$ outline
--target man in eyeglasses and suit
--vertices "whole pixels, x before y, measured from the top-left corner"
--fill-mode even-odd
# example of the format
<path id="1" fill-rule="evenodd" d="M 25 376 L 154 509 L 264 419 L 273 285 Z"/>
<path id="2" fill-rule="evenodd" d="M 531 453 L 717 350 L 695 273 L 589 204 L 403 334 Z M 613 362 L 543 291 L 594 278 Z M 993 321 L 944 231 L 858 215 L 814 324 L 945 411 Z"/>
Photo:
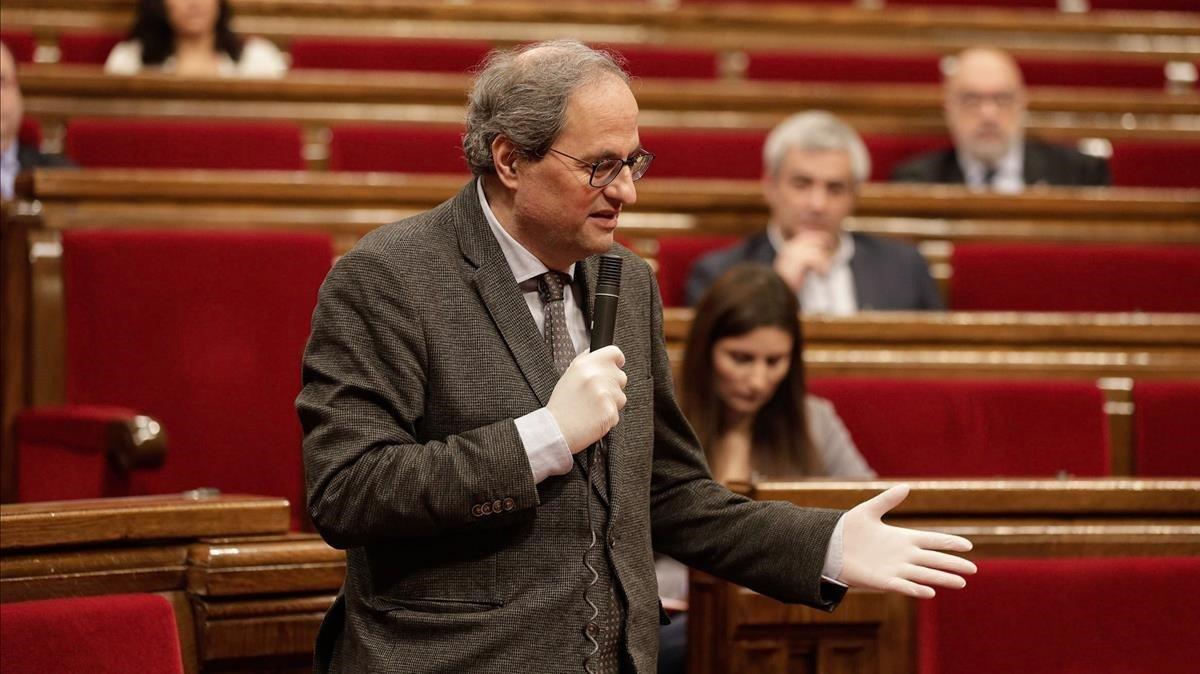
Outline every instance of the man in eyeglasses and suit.
<path id="1" fill-rule="evenodd" d="M 964 538 L 882 525 L 880 516 L 903 499 L 907 489 L 896 487 L 844 513 L 742 499 L 712 480 L 697 442 L 675 399 L 662 332 L 662 309 L 653 274 L 645 263 L 612 241 L 622 209 L 636 200 L 635 184 L 653 161 L 639 141 L 636 103 L 623 70 L 607 55 L 574 41 L 556 41 L 491 55 L 470 94 L 464 152 L 475 177 L 455 196 L 429 212 L 375 230 L 339 261 L 323 284 L 305 357 L 298 411 L 302 421 L 309 513 L 328 543 L 347 550 L 347 578 L 317 637 L 317 672 L 654 672 L 660 616 L 651 546 L 690 564 L 787 601 L 833 609 L 846 584 L 930 597 L 933 586 L 961 587 L 974 565 L 952 554 L 971 548 Z M 613 345 L 590 352 L 588 325 L 597 289 L 599 255 L 609 253 L 624 261 Z"/>
<path id="2" fill-rule="evenodd" d="M 1105 159 L 1085 155 L 1073 149 L 1026 138 L 1023 130 L 1027 111 L 1027 96 L 1022 75 L 1017 63 L 1009 54 L 995 49 L 973 48 L 956 55 L 944 80 L 944 113 L 955 147 L 922 154 L 896 167 L 892 176 L 893 181 L 962 184 L 981 191 L 1016 193 L 1031 185 L 1041 184 L 1065 186 L 1107 186 L 1111 181 Z"/>

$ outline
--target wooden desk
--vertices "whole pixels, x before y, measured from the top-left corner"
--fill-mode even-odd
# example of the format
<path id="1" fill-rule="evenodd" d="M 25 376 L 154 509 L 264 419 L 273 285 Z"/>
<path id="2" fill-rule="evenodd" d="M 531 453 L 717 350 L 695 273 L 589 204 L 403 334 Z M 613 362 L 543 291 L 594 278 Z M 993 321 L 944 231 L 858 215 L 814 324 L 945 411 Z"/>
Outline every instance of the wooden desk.
<path id="1" fill-rule="evenodd" d="M 344 553 L 330 548 L 316 535 L 288 533 L 289 517 L 287 500 L 266 497 L 228 496 L 185 498 L 177 495 L 10 505 L 0 506 L 0 602 L 46 598 L 149 591 L 167 596 L 175 607 L 187 672 L 311 671 L 311 653 L 318 625 L 344 578 Z"/>
<path id="2" fill-rule="evenodd" d="M 975 546 L 969 558 L 1200 555 L 1200 480 L 1104 480 L 914 481 L 912 495 L 886 519 L 892 524 L 945 531 L 969 537 Z M 915 601 L 896 595 L 851 590 L 842 606 L 832 614 L 786 605 L 713 577 L 693 571 L 689 612 L 689 671 L 694 674 L 740 671 L 768 672 L 823 671 L 900 674 L 915 672 Z M 818 482 L 741 485 L 741 489 L 756 499 L 787 501 L 810 507 L 848 508 L 878 493 L 895 482 Z"/>

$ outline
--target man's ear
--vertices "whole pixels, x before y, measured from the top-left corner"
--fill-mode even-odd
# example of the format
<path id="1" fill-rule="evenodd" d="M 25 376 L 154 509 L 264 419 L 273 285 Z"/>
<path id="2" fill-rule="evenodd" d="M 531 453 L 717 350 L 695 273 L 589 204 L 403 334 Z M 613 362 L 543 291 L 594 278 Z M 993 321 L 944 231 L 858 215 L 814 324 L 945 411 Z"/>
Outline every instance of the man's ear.
<path id="1" fill-rule="evenodd" d="M 494 168 L 499 179 L 508 189 L 516 189 L 518 183 L 517 166 L 522 156 L 517 147 L 506 137 L 498 134 L 493 140 L 491 146 Z"/>

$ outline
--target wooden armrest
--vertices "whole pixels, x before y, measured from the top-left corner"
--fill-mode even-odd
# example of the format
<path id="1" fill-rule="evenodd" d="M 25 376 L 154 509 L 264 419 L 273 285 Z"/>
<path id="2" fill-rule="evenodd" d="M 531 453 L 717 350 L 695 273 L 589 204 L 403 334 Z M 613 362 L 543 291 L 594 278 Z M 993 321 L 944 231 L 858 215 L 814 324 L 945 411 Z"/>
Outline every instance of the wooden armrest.
<path id="1" fill-rule="evenodd" d="M 137 469 L 162 467 L 166 454 L 166 434 L 159 422 L 148 416 L 139 414 L 127 408 L 100 406 L 62 406 L 25 409 L 20 412 L 15 420 L 18 444 L 53 444 L 84 453 L 104 453 L 115 469 L 122 473 Z"/>

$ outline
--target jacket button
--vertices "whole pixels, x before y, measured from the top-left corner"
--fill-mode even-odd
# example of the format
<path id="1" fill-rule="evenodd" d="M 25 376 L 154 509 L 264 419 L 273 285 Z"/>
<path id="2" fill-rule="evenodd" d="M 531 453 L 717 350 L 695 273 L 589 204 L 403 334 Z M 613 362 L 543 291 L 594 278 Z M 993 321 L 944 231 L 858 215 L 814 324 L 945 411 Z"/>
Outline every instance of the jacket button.
<path id="1" fill-rule="evenodd" d="M 597 624 L 592 622 L 586 624 L 585 630 L 588 635 L 595 637 L 599 633 L 599 628 Z"/>
<path id="2" fill-rule="evenodd" d="M 503 499 L 503 509 L 506 511 L 512 511 L 515 507 L 515 501 L 511 497 Z"/>
<path id="3" fill-rule="evenodd" d="M 485 515 L 491 514 L 492 510 L 491 509 L 491 504 L 485 503 L 480 506 L 481 512 Z"/>
<path id="4" fill-rule="evenodd" d="M 615 533 L 610 533 L 608 539 L 608 543 L 610 548 L 615 548 L 618 538 Z"/>
<path id="5" fill-rule="evenodd" d="M 498 513 L 502 512 L 503 508 L 503 502 L 498 499 L 492 502 L 492 510 L 494 513 Z"/>
<path id="6" fill-rule="evenodd" d="M 482 516 L 482 510 L 480 505 L 476 504 L 471 509 L 472 515 L 478 517 Z"/>

